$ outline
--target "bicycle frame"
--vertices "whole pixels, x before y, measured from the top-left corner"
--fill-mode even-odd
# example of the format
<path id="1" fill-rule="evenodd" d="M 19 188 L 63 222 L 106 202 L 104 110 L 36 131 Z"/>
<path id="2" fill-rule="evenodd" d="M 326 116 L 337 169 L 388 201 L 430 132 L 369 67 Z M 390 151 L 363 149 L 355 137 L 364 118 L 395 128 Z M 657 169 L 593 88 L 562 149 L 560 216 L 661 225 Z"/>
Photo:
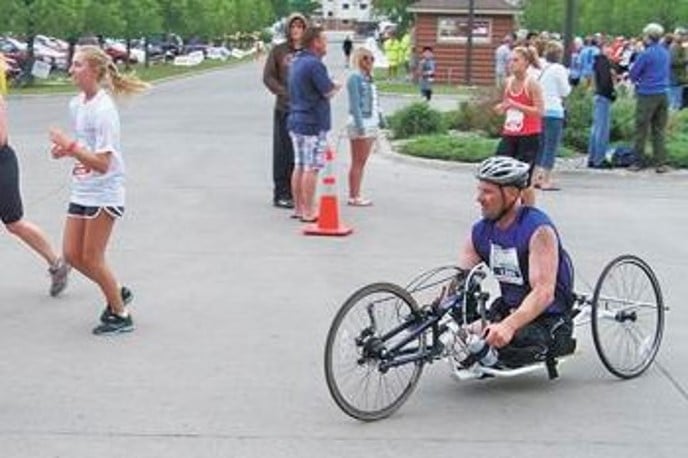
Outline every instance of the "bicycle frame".
<path id="1" fill-rule="evenodd" d="M 389 348 L 379 347 L 376 356 L 380 359 L 379 370 L 385 371 L 391 368 L 418 361 L 431 362 L 441 355 L 444 347 L 439 338 L 448 329 L 440 327 L 439 323 L 450 309 L 446 309 L 442 313 L 438 314 L 421 310 L 417 316 L 391 330 L 376 340 L 372 338 L 369 342 L 369 349 L 379 343 L 384 343 L 402 332 L 406 331 L 410 328 L 415 327 L 408 335 Z M 404 348 L 412 341 L 423 338 L 429 328 L 432 333 L 432 341 L 431 346 L 421 345 L 417 348 Z M 368 354 L 364 349 L 364 354 Z"/>
<path id="2" fill-rule="evenodd" d="M 364 344 L 364 338 L 375 335 L 375 319 L 372 310 L 374 303 L 368 304 L 368 314 L 371 320 L 371 327 L 364 329 L 359 337 L 358 343 L 364 347 L 363 352 L 364 357 L 374 357 L 380 360 L 379 369 L 384 372 L 391 368 L 418 361 L 431 362 L 444 356 L 445 346 L 439 338 L 449 330 L 448 324 L 440 324 L 449 312 L 456 313 L 461 312 L 463 322 L 467 322 L 466 311 L 469 294 L 464 291 L 460 294 L 453 294 L 447 297 L 435 306 L 420 309 L 412 319 L 392 329 L 380 337 L 372 337 Z M 461 288 L 471 287 L 474 277 L 481 281 L 485 276 L 481 265 L 471 270 L 463 282 Z M 482 321 L 485 322 L 486 308 L 486 303 L 489 297 L 487 293 L 478 290 L 475 294 Z M 417 339 L 424 339 L 427 329 L 431 329 L 431 345 L 427 348 L 425 343 L 417 348 L 405 348 L 408 344 Z M 406 336 L 389 348 L 384 347 L 384 343 L 410 328 L 415 328 Z"/>
<path id="3" fill-rule="evenodd" d="M 446 266 L 422 272 L 405 287 L 389 282 L 371 283 L 360 288 L 349 297 L 340 308 L 331 325 L 325 346 L 325 375 L 328 388 L 335 402 L 346 414 L 363 421 L 373 421 L 388 417 L 406 401 L 417 385 L 424 365 L 439 359 L 446 360 L 452 375 L 459 380 L 499 377 L 510 378 L 537 371 L 546 372 L 550 379 L 558 378 L 557 365 L 575 354 L 576 340 L 570 338 L 571 324 L 576 328 L 589 323 L 594 347 L 604 367 L 620 379 L 632 379 L 644 373 L 655 359 L 662 337 L 666 310 L 657 278 L 649 265 L 636 255 L 624 254 L 613 259 L 605 265 L 591 294 L 570 294 L 568 319 L 556 321 L 550 329 L 551 344 L 546 353 L 540 352 L 538 358 L 529 359 L 526 352 L 522 361 L 515 360 L 512 366 L 506 358 L 489 367 L 482 364 L 490 361 L 480 352 L 473 352 L 473 338 L 488 321 L 490 294 L 498 292 L 477 267 L 467 272 L 455 266 Z M 556 328 L 562 324 L 566 326 L 561 334 Z"/>
<path id="4" fill-rule="evenodd" d="M 371 326 L 363 330 L 357 341 L 363 348 L 363 360 L 373 358 L 379 361 L 379 370 L 385 372 L 391 368 L 418 362 L 430 363 L 447 356 L 441 337 L 453 327 L 451 332 L 456 333 L 461 326 L 452 318 L 460 313 L 463 324 L 468 322 L 466 312 L 468 308 L 468 301 L 471 295 L 477 301 L 479 313 L 483 326 L 486 322 L 486 306 L 490 295 L 480 289 L 467 293 L 465 289 L 471 289 L 472 285 L 478 285 L 486 277 L 484 270 L 485 266 L 481 264 L 470 270 L 460 287 L 462 293 L 448 297 L 435 307 L 423 307 L 407 321 L 378 337 L 374 337 L 376 324 L 372 309 L 375 303 L 368 304 L 368 313 L 371 320 Z M 482 378 L 486 376 L 499 377 L 513 377 L 540 370 L 547 370 L 547 363 L 540 362 L 513 369 L 495 368 L 476 365 L 468 369 L 459 369 L 450 361 L 453 375 L 460 380 Z M 575 328 L 591 323 L 592 299 L 586 295 L 574 293 L 571 314 Z M 600 318 L 622 322 L 634 319 L 633 312 L 624 312 L 600 310 Z M 424 339 L 430 329 L 430 344 L 426 346 L 425 339 L 418 347 L 408 348 L 407 345 L 418 339 Z M 611 297 L 605 297 L 604 300 L 631 305 L 642 306 L 647 304 L 634 303 Z M 387 348 L 384 344 L 403 332 L 409 333 L 391 346 Z M 451 313 L 452 317 L 449 321 L 442 323 L 446 316 Z M 557 362 L 565 361 L 566 357 L 558 357 Z M 422 288 L 434 287 L 434 283 Z"/>

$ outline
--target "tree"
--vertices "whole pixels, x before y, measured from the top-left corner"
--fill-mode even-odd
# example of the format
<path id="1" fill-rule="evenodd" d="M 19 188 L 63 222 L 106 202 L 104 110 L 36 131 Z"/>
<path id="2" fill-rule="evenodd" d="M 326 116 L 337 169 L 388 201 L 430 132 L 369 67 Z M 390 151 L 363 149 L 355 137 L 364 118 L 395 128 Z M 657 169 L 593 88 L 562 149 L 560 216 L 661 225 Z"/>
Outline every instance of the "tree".
<path id="1" fill-rule="evenodd" d="M 168 32 L 183 33 L 186 27 L 186 18 L 189 13 L 188 2 L 187 0 L 158 0 L 161 14 L 163 31 Z"/>
<path id="2" fill-rule="evenodd" d="M 158 0 L 120 0 L 120 6 L 124 23 L 124 36 L 128 39 L 141 37 L 152 32 L 160 32 L 162 29 L 162 19 L 160 7 Z"/>
<path id="3" fill-rule="evenodd" d="M 83 27 L 83 31 L 91 33 L 100 37 L 112 37 L 123 36 L 125 29 L 125 22 L 123 18 L 119 0 L 92 0 L 86 2 Z"/>
<path id="4" fill-rule="evenodd" d="M 577 19 L 574 29 L 578 35 L 586 35 L 598 32 L 611 35 L 638 36 L 647 22 L 657 22 L 663 25 L 668 32 L 679 26 L 684 25 L 681 21 L 688 16 L 688 1 L 664 0 L 655 0 L 651 1 L 643 0 L 575 0 L 577 11 L 576 15 Z M 563 6 L 565 2 L 548 0 L 526 0 L 524 3 L 523 24 L 526 28 L 536 30 L 561 31 L 565 13 Z"/>
<path id="5" fill-rule="evenodd" d="M 388 17 L 390 21 L 397 23 L 399 32 L 402 33 L 408 28 L 412 20 L 412 14 L 408 12 L 408 7 L 418 0 L 376 0 L 374 4 L 375 11 L 383 15 Z"/>
<path id="6" fill-rule="evenodd" d="M 288 13 L 298 12 L 307 16 L 311 16 L 318 10 L 321 8 L 321 3 L 311 0 L 288 0 Z"/>

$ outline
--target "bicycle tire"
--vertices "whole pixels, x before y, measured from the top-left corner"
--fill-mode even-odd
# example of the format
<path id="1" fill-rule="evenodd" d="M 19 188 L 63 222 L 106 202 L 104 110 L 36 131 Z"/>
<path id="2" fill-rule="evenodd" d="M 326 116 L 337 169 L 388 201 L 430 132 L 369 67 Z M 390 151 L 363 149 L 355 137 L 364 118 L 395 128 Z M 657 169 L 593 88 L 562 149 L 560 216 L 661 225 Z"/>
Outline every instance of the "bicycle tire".
<path id="1" fill-rule="evenodd" d="M 593 340 L 597 354 L 607 370 L 621 379 L 635 378 L 645 372 L 655 359 L 662 339 L 665 321 L 665 310 L 660 285 L 651 267 L 639 257 L 626 254 L 615 258 L 606 265 L 597 281 L 592 299 L 591 320 Z M 644 329 L 640 322 L 641 317 L 651 321 L 649 328 Z M 619 357 L 614 355 L 614 350 L 627 351 Z"/>
<path id="2" fill-rule="evenodd" d="M 378 306 L 378 310 L 384 305 L 388 309 L 377 311 L 376 322 L 385 316 L 398 319 L 392 327 L 398 325 L 411 314 L 415 314 L 419 311 L 417 303 L 407 291 L 399 286 L 391 283 L 374 283 L 363 287 L 352 294 L 343 304 L 336 315 L 329 330 L 325 347 L 324 363 L 326 382 L 331 395 L 338 407 L 346 414 L 360 421 L 375 421 L 388 417 L 402 406 L 413 392 L 422 373 L 423 365 L 422 360 L 391 368 L 386 371 L 380 371 L 378 367 L 379 360 L 368 360 L 361 364 L 361 349 L 355 340 L 371 321 L 366 309 L 364 315 L 355 315 L 357 306 L 363 304 L 363 308 Z M 346 383 L 355 375 L 363 377 L 356 382 L 358 393 L 348 393 Z M 379 336 L 392 328 L 379 326 L 374 335 Z M 418 348 L 424 351 L 426 344 L 422 334 L 418 339 Z M 350 366 L 348 372 L 340 374 L 340 365 Z M 368 402 L 375 396 L 373 406 Z M 342 357 L 341 350 L 349 351 Z M 353 319 L 354 323 L 349 326 L 349 319 Z M 376 378 L 376 384 L 370 384 Z M 377 301 L 372 300 L 379 296 Z"/>

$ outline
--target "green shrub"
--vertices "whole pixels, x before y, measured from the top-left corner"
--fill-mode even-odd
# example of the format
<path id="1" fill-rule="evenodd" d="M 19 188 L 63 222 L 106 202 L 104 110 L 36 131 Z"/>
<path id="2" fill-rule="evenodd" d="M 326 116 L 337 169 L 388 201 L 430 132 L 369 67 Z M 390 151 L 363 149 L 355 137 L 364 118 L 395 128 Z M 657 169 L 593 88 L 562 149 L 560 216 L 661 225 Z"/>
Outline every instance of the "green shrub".
<path id="1" fill-rule="evenodd" d="M 593 117 L 593 92 L 577 87 L 566 100 L 567 112 L 567 120 L 563 142 L 566 146 L 583 153 L 587 152 L 588 144 Z M 627 143 L 632 140 L 635 128 L 635 99 L 625 92 L 621 92 L 618 98 L 612 105 L 611 111 L 610 142 L 614 143 L 618 142 Z"/>
<path id="2" fill-rule="evenodd" d="M 445 135 L 420 136 L 405 144 L 401 148 L 401 153 L 418 157 L 438 159 L 451 161 L 472 162 L 479 162 L 495 154 L 498 140 L 489 138 L 479 135 L 472 134 L 463 136 Z"/>
<path id="3" fill-rule="evenodd" d="M 669 120 L 667 131 L 667 152 L 670 164 L 677 167 L 688 168 L 688 110 L 684 109 L 676 113 L 673 113 Z"/>
<path id="4" fill-rule="evenodd" d="M 591 123 L 592 125 L 592 112 L 593 106 L 591 93 L 577 86 L 567 98 L 566 103 L 567 116 L 563 139 L 563 144 L 568 147 L 578 151 L 585 152 L 587 149 Z"/>
<path id="5" fill-rule="evenodd" d="M 500 136 L 504 117 L 495 112 L 494 107 L 501 98 L 501 92 L 495 88 L 477 89 L 469 99 L 460 103 L 458 110 L 451 112 L 447 119 L 449 128 L 461 131 L 479 131 L 484 133 L 490 137 L 496 137 Z"/>
<path id="6" fill-rule="evenodd" d="M 635 112 L 636 104 L 635 99 L 628 95 L 621 96 L 612 104 L 611 119 L 610 142 L 622 142 L 627 143 L 633 139 L 635 128 Z"/>
<path id="7" fill-rule="evenodd" d="M 438 110 L 433 109 L 425 102 L 416 102 L 396 112 L 388 118 L 388 122 L 394 137 L 399 139 L 408 138 L 412 136 L 436 133 L 446 133 L 447 129 L 443 116 Z"/>

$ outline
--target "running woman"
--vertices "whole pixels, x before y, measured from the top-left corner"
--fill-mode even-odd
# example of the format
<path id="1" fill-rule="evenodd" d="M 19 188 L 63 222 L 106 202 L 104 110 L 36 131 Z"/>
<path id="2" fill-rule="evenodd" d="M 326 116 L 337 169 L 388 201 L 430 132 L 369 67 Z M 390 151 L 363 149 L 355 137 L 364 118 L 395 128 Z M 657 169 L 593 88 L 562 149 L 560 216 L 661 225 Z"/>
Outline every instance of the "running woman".
<path id="1" fill-rule="evenodd" d="M 51 284 L 49 290 L 50 296 L 56 296 L 64 290 L 67 284 L 69 267 L 53 248 L 44 232 L 35 224 L 23 218 L 23 207 L 20 190 L 19 170 L 17 158 L 15 153 L 8 143 L 8 128 L 6 106 L 2 95 L 0 95 L 0 219 L 10 233 L 15 235 L 43 258 L 48 264 L 48 269 L 51 279 Z"/>
<path id="2" fill-rule="evenodd" d="M 96 46 L 84 46 L 77 49 L 70 70 L 71 77 L 80 92 L 69 104 L 73 133 L 72 137 L 57 128 L 50 128 L 51 152 L 55 159 L 69 157 L 73 159 L 71 195 L 65 224 L 63 245 L 65 257 L 69 264 L 97 284 L 105 297 L 107 306 L 100 316 L 100 324 L 92 330 L 95 335 L 129 332 L 134 329 L 133 319 L 126 306 L 133 296 L 126 287 L 120 286 L 105 257 L 106 249 L 115 221 L 123 216 L 125 193 L 124 184 L 125 170 L 120 143 L 120 127 L 118 111 L 106 88 L 116 95 L 134 94 L 145 90 L 149 85 L 135 78 L 121 74 L 108 55 Z"/>

